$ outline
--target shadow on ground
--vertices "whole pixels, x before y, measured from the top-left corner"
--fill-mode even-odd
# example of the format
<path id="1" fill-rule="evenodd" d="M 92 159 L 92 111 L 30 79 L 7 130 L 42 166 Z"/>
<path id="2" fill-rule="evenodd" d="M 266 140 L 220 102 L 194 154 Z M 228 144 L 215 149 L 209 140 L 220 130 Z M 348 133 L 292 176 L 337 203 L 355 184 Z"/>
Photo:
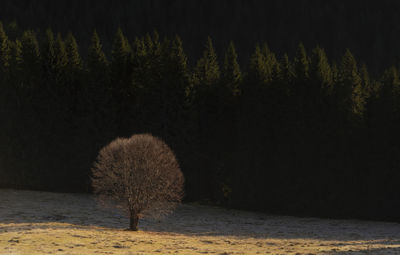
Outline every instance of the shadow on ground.
<path id="1" fill-rule="evenodd" d="M 144 219 L 139 222 L 139 230 L 155 232 L 164 232 L 180 234 L 201 236 L 218 235 L 256 238 L 306 239 L 333 240 L 348 240 L 375 242 L 369 240 L 384 240 L 400 245 L 400 224 L 385 222 L 373 222 L 353 220 L 331 220 L 312 218 L 302 218 L 273 216 L 260 213 L 247 212 L 214 207 L 202 206 L 194 204 L 186 204 L 181 206 L 172 214 L 162 220 L 152 220 Z M 129 220 L 116 210 L 105 209 L 98 205 L 93 196 L 86 194 L 70 194 L 26 191 L 8 190 L 0 190 L 0 232 L 6 232 L 28 230 L 34 228 L 89 228 L 97 227 L 99 231 L 103 228 L 118 230 L 126 229 Z M 71 224 L 73 225 L 49 224 L 54 222 Z M 2 224 L 8 224 L 5 228 Z"/>

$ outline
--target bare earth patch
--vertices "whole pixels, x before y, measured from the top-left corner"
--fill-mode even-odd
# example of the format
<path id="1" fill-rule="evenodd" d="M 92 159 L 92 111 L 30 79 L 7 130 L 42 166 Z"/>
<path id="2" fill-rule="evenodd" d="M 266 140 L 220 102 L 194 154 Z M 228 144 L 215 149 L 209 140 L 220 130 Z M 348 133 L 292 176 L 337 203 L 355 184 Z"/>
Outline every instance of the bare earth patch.
<path id="1" fill-rule="evenodd" d="M 295 255 L 328 254 L 400 254 L 400 224 L 393 223 L 350 220 L 327 220 L 312 218 L 281 217 L 277 216 L 189 204 L 183 205 L 173 214 L 161 221 L 142 220 L 139 224 L 140 231 L 136 232 L 125 231 L 128 225 L 128 220 L 116 211 L 101 209 L 90 195 L 8 190 L 0 190 L 0 254 L 20 255 L 53 254 L 83 255 L 102 254 L 215 254 L 219 255 L 236 254 L 291 254 Z"/>

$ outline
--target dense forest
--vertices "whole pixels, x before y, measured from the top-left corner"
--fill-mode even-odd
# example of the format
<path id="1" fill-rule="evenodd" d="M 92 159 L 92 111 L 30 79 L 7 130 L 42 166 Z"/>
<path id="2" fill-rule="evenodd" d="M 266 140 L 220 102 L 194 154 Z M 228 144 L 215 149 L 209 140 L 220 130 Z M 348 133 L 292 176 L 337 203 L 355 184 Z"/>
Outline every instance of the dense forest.
<path id="1" fill-rule="evenodd" d="M 193 1 L 181 0 L 99 0 L 95 1 L 59 0 L 1 0 L 0 5 L 0 20 L 11 25 L 6 27 L 10 38 L 15 39 L 16 34 L 26 29 L 44 31 L 49 28 L 64 34 L 72 31 L 80 43 L 82 52 L 86 56 L 87 45 L 89 45 L 91 34 L 95 28 L 103 40 L 104 49 L 108 52 L 111 50 L 113 38 L 116 30 L 121 27 L 130 41 L 137 36 L 157 30 L 161 36 L 174 37 L 177 33 L 185 43 L 185 49 L 192 66 L 201 55 L 204 39 L 210 36 L 214 39 L 214 46 L 218 52 L 223 52 L 230 39 L 234 41 L 238 51 L 240 63 L 247 63 L 256 43 L 267 41 L 271 49 L 280 54 L 292 53 L 300 40 L 308 47 L 322 45 L 331 59 L 339 59 L 346 48 L 349 48 L 360 61 L 367 64 L 372 73 L 378 75 L 388 66 L 400 64 L 400 48 L 398 44 L 400 37 L 400 15 L 400 2 L 395 0 L 361 0 L 339 1 L 301 0 L 197 0 Z"/>
<path id="2" fill-rule="evenodd" d="M 88 23 L 83 20 L 56 22 L 34 5 L 28 5 L 25 17 L 38 16 L 31 30 L 18 27 L 28 27 L 29 18 L 16 22 L 10 22 L 12 15 L 17 16 L 17 2 L 5 1 L 1 5 L 8 4 L 5 21 L 0 28 L 0 187 L 26 188 L 59 191 L 90 191 L 90 170 L 99 150 L 116 137 L 126 137 L 136 133 L 151 133 L 163 139 L 176 152 L 186 179 L 186 200 L 285 214 L 400 220 L 400 134 L 400 80 L 397 66 L 381 71 L 383 62 L 387 68 L 395 63 L 396 47 L 385 48 L 378 46 L 382 53 L 364 54 L 364 49 L 371 45 L 366 41 L 359 45 L 349 41 L 359 54 L 343 47 L 339 57 L 334 43 L 327 37 L 317 46 L 315 41 L 306 36 L 303 42 L 286 41 L 280 49 L 280 40 L 297 39 L 302 35 L 289 35 L 273 41 L 274 48 L 256 36 L 229 41 L 227 37 L 234 34 L 234 30 L 207 38 L 206 28 L 213 28 L 212 23 L 202 29 L 184 32 L 182 38 L 172 34 L 174 26 L 161 27 L 161 36 L 151 28 L 146 31 L 130 19 L 110 19 L 112 24 Z M 357 55 L 371 63 L 373 76 Z M 59 30 L 43 29 L 52 20 Z M 123 22 L 127 27 L 115 28 L 109 37 L 110 28 Z M 243 26 L 232 39 L 246 32 Z M 177 4 L 176 8 L 189 8 L 190 4 Z M 329 54 L 325 51 L 323 42 L 331 49 Z M 75 39 L 75 29 L 82 41 Z M 147 1 L 150 9 L 152 4 L 161 2 Z M 141 1 L 120 1 L 133 4 Z M 132 26 L 135 34 L 126 30 Z M 91 35 L 81 35 L 89 29 Z M 186 44 L 191 53 L 186 56 Z M 58 17 L 61 21 L 68 11 Z M 235 6 L 243 1 L 232 1 Z M 200 43 L 201 53 L 196 53 Z M 68 7 L 77 8 L 72 2 Z"/>

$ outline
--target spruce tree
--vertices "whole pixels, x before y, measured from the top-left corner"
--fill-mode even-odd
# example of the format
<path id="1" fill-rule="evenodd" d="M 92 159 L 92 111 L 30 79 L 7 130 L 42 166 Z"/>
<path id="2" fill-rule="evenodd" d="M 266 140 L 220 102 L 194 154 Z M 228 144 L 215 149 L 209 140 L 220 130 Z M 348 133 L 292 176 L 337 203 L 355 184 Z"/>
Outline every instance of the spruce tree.
<path id="1" fill-rule="evenodd" d="M 121 29 L 119 27 L 115 35 L 111 53 L 110 70 L 110 93 L 112 97 L 111 108 L 113 112 L 116 132 L 122 135 L 126 135 L 127 129 L 132 130 L 133 128 L 131 122 L 134 120 L 132 115 L 134 111 L 130 107 L 136 103 L 132 99 L 133 95 L 132 82 L 132 75 L 133 69 L 131 66 L 132 50 L 127 38 L 124 35 Z M 129 121 L 125 121 L 125 119 L 129 119 Z"/>
<path id="2" fill-rule="evenodd" d="M 265 57 L 262 53 L 259 45 L 256 45 L 255 51 L 251 57 L 248 76 L 249 82 L 248 86 L 253 87 L 258 87 L 257 84 L 265 83 L 268 81 L 268 77 L 266 64 Z"/>
<path id="3" fill-rule="evenodd" d="M 56 74 L 56 49 L 55 47 L 56 45 L 53 32 L 49 29 L 46 30 L 45 38 L 41 46 L 42 59 L 42 63 L 44 78 L 44 82 L 48 81 L 48 83 L 52 83 L 51 79 L 52 80 L 55 80 Z"/>
<path id="4" fill-rule="evenodd" d="M 96 107 L 102 108 L 105 107 L 108 102 L 109 96 L 108 97 L 109 79 L 108 81 L 109 68 L 108 70 L 109 64 L 107 58 L 103 51 L 99 36 L 95 30 L 91 38 L 91 45 L 89 45 L 87 62 L 88 76 L 89 85 L 86 92 L 91 100 L 91 104 L 94 111 Z"/>
<path id="5" fill-rule="evenodd" d="M 228 49 L 225 55 L 225 58 L 222 73 L 222 82 L 227 88 L 233 96 L 234 95 L 238 95 L 240 92 L 240 85 L 242 78 L 240 67 L 237 60 L 238 57 L 236 51 L 235 47 L 233 42 L 231 41 L 229 45 Z"/>
<path id="6" fill-rule="evenodd" d="M 306 51 L 303 44 L 301 43 L 300 43 L 297 49 L 294 61 L 294 68 L 297 82 L 298 81 L 304 82 L 309 79 L 309 73 L 310 65 L 308 57 L 306 53 Z"/>
<path id="7" fill-rule="evenodd" d="M 122 86 L 121 83 L 125 82 L 126 77 L 127 73 L 127 67 L 128 59 L 131 53 L 131 49 L 127 39 L 124 35 L 121 29 L 119 28 L 114 38 L 111 55 L 111 79 L 116 83 L 115 86 Z"/>
<path id="8" fill-rule="evenodd" d="M 201 162 L 203 167 L 208 170 L 209 176 L 213 176 L 214 181 L 217 173 L 216 165 L 207 165 L 215 160 L 218 154 L 218 142 L 219 138 L 217 130 L 218 126 L 218 122 L 221 112 L 221 107 L 219 97 L 220 85 L 220 70 L 215 51 L 210 37 L 208 37 L 202 57 L 198 61 L 194 71 L 193 79 L 194 93 L 194 102 L 197 118 L 197 128 L 198 132 L 197 141 L 200 153 L 204 153 L 207 157 L 206 161 Z M 212 192 L 216 184 L 207 182 L 208 181 L 204 179 L 200 181 L 202 183 L 205 192 L 210 192 L 208 196 L 213 196 Z"/>
<path id="9" fill-rule="evenodd" d="M 265 78 L 266 82 L 271 82 L 275 79 L 273 78 L 277 78 L 278 68 L 279 70 L 279 64 L 274 53 L 271 51 L 266 43 L 263 44 L 262 52 L 264 60 L 265 70 Z"/>
<path id="10" fill-rule="evenodd" d="M 161 136 L 172 144 L 182 146 L 183 140 L 188 140 L 188 126 L 190 121 L 190 117 L 188 113 L 188 106 L 187 93 L 189 88 L 190 80 L 187 64 L 187 59 L 183 49 L 182 42 L 178 36 L 172 41 L 166 39 L 160 44 L 157 33 L 153 37 L 153 42 L 155 46 L 155 53 L 153 53 L 153 61 L 152 68 L 157 76 L 152 79 L 158 79 L 153 87 L 152 104 L 157 107 L 156 111 L 158 115 L 160 125 L 158 128 Z"/>
<path id="11" fill-rule="evenodd" d="M 68 99 L 70 106 L 69 105 L 71 117 L 77 122 L 79 122 L 78 115 L 81 115 L 84 108 L 87 103 L 89 94 L 88 96 L 81 87 L 85 85 L 82 83 L 83 67 L 82 60 L 80 56 L 79 51 L 78 45 L 74 36 L 69 32 L 65 41 L 65 51 L 67 60 L 66 67 L 66 81 L 68 84 L 66 87 L 69 99 Z"/>
<path id="12" fill-rule="evenodd" d="M 67 36 L 65 43 L 65 47 L 67 58 L 67 69 L 70 74 L 71 75 L 75 76 L 82 72 L 82 60 L 79 53 L 78 45 L 75 38 L 72 34 L 73 33 L 69 33 Z"/>
<path id="13" fill-rule="evenodd" d="M 9 71 L 9 63 L 11 55 L 10 46 L 10 44 L 7 36 L 4 30 L 3 25 L 0 21 L 0 75 L 1 79 L 5 79 Z"/>
<path id="14" fill-rule="evenodd" d="M 220 76 L 220 70 L 217 58 L 217 56 L 210 37 L 208 37 L 206 42 L 205 47 L 202 58 L 198 60 L 195 70 L 194 74 L 195 82 L 205 87 L 215 86 L 219 82 Z"/>
<path id="15" fill-rule="evenodd" d="M 14 83 L 19 83 L 16 81 L 21 78 L 20 71 L 22 63 L 22 45 L 20 40 L 16 39 L 15 41 L 10 44 L 11 57 L 10 60 L 10 80 Z"/>
<path id="16" fill-rule="evenodd" d="M 30 89 L 34 89 L 34 86 L 38 85 L 41 73 L 40 72 L 40 55 L 38 42 L 35 34 L 31 31 L 25 31 L 22 36 L 21 41 L 21 47 L 20 52 L 21 56 L 21 60 L 20 66 L 25 86 L 29 84 Z"/>
<path id="17" fill-rule="evenodd" d="M 88 51 L 88 57 L 87 64 L 89 72 L 92 75 L 99 75 L 103 74 L 107 71 L 108 61 L 103 51 L 101 41 L 95 29 L 91 38 L 91 44 Z"/>
<path id="18" fill-rule="evenodd" d="M 332 88 L 332 71 L 325 52 L 324 49 L 320 48 L 321 47 L 317 47 L 313 50 L 311 58 L 312 59 L 312 63 L 310 67 L 310 78 L 314 84 L 319 87 L 317 87 L 313 89 L 320 90 L 324 90 L 325 93 L 329 93 Z"/>
<path id="19" fill-rule="evenodd" d="M 65 46 L 65 43 L 61 35 L 62 34 L 58 34 L 56 39 L 54 43 L 54 52 L 55 60 L 54 67 L 55 65 L 56 83 L 60 85 L 58 85 L 60 89 L 64 89 L 64 86 L 60 84 L 62 84 L 66 82 L 66 68 L 68 64 L 68 58 Z"/>
<path id="20" fill-rule="evenodd" d="M 386 109 L 383 110 L 382 113 L 387 112 L 393 112 L 391 113 L 399 112 L 400 101 L 400 80 L 399 75 L 395 67 L 391 67 L 390 69 L 386 70 L 383 76 L 382 81 L 382 86 L 381 86 L 379 95 L 381 103 L 386 105 Z"/>
<path id="21" fill-rule="evenodd" d="M 289 60 L 289 58 L 287 54 L 284 54 L 280 62 L 281 75 L 282 79 L 283 85 L 288 94 L 291 94 L 292 90 L 291 85 L 293 80 L 294 74 L 293 68 Z"/>
<path id="22" fill-rule="evenodd" d="M 366 65 L 364 64 L 362 64 L 360 69 L 359 69 L 361 80 L 362 78 L 362 83 L 363 95 L 365 99 L 367 99 L 374 94 L 376 94 L 378 91 L 377 83 L 372 80 L 371 79 Z"/>
<path id="23" fill-rule="evenodd" d="M 103 47 L 97 32 L 94 30 L 91 39 L 91 43 L 88 50 L 87 65 L 87 85 L 83 87 L 83 96 L 86 100 L 85 115 L 86 129 L 88 133 L 88 137 L 92 138 L 92 149 L 93 155 L 97 152 L 100 147 L 104 145 L 107 141 L 111 140 L 115 134 L 114 126 L 109 124 L 114 122 L 113 104 L 109 77 L 110 72 L 109 67 L 109 63 L 105 54 L 103 51 Z"/>
<path id="24" fill-rule="evenodd" d="M 293 95 L 294 95 L 293 99 L 298 106 L 295 110 L 297 118 L 295 121 L 298 129 L 306 132 L 307 130 L 306 124 L 308 117 L 308 109 L 310 108 L 308 99 L 310 91 L 312 91 L 311 86 L 309 82 L 310 68 L 310 62 L 303 44 L 299 43 L 295 56 L 294 61 L 294 72 L 295 76 L 294 78 Z M 299 132 L 299 137 L 305 137 L 303 133 L 303 135 Z"/>
<path id="25" fill-rule="evenodd" d="M 338 90 L 339 94 L 337 99 L 342 101 L 342 106 L 348 111 L 356 115 L 361 116 L 364 110 L 364 106 L 365 100 L 363 92 L 361 76 L 359 75 L 356 60 L 348 48 L 343 56 L 342 63 L 340 73 L 340 84 Z"/>

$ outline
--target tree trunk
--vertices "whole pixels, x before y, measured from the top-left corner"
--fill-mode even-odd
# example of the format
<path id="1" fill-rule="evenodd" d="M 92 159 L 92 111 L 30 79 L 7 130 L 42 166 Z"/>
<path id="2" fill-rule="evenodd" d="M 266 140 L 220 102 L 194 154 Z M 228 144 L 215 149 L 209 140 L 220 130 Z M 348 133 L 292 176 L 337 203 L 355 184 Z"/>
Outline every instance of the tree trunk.
<path id="1" fill-rule="evenodd" d="M 138 214 L 136 212 L 132 211 L 130 213 L 130 225 L 129 230 L 133 231 L 137 231 L 138 230 L 137 228 L 139 217 L 138 219 Z"/>

